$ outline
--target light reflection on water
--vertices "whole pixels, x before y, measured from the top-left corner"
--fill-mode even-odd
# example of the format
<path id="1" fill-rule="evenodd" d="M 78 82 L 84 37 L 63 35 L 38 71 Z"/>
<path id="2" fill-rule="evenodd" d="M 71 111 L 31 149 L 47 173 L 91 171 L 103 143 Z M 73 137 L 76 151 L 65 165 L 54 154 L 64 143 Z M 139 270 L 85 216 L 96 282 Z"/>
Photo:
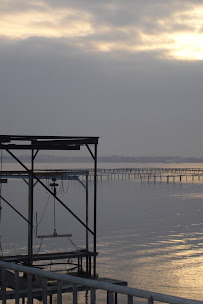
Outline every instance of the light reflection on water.
<path id="1" fill-rule="evenodd" d="M 147 243 L 142 250 L 139 243 L 135 246 L 131 246 L 131 242 L 125 242 L 115 243 L 114 244 L 112 236 L 112 245 L 103 239 L 99 247 L 99 250 L 104 257 L 100 258 L 99 267 L 101 267 L 103 274 L 108 276 L 111 268 L 111 274 L 128 281 L 130 286 L 136 286 L 136 288 L 145 289 L 153 291 L 202 300 L 203 296 L 202 287 L 203 282 L 202 278 L 203 262 L 202 247 L 194 247 L 185 239 L 186 245 L 182 245 L 179 243 L 173 243 L 172 248 L 170 242 L 161 243 L 166 247 L 160 248 L 157 243 L 149 243 L 149 250 Z"/>
<path id="2" fill-rule="evenodd" d="M 98 182 L 98 244 L 97 249 L 99 253 L 98 260 L 98 272 L 100 277 L 109 277 L 128 281 L 129 286 L 147 290 L 200 300 L 203 300 L 203 201 L 203 183 L 197 183 L 150 183 L 131 180 L 119 181 L 118 180 Z M 22 252 L 26 250 L 25 243 L 18 238 L 15 243 L 14 231 L 10 229 L 7 235 L 11 236 L 12 242 L 8 243 L 5 237 L 3 245 L 4 254 Z M 79 246 L 83 243 L 81 233 L 75 226 L 70 226 L 70 221 L 66 232 L 73 233 L 73 240 Z M 57 244 L 43 243 L 41 248 L 44 252 L 57 246 L 58 250 L 71 248 L 69 242 L 64 243 Z M 77 199 L 81 197 L 79 187 L 71 184 L 68 197 L 71 207 L 72 199 L 72 192 L 77 191 Z M 59 215 L 61 228 L 66 224 L 67 220 L 61 210 Z M 35 247 L 36 253 L 39 247 L 39 241 L 35 240 Z M 20 232 L 24 229 L 23 225 L 16 226 Z M 84 303 L 84 294 L 80 294 L 81 303 Z M 42 231 L 49 222 L 45 222 L 41 229 Z M 99 303 L 103 303 L 98 292 Z M 3 222 L 5 230 L 7 224 Z M 44 205 L 47 199 L 44 193 L 45 200 Z M 21 202 L 18 202 L 21 209 Z M 75 211 L 80 212 L 79 208 Z M 77 201 L 73 199 L 74 204 Z"/>
<path id="3" fill-rule="evenodd" d="M 177 194 L 172 194 L 169 196 L 178 197 L 184 199 L 196 199 L 194 198 L 199 199 L 203 199 L 203 193 L 181 193 Z M 203 209 L 201 210 L 199 211 L 203 211 Z"/>
<path id="4" fill-rule="evenodd" d="M 185 185 L 173 184 L 137 184 L 132 186 L 134 182 L 130 181 L 121 186 L 127 198 L 125 201 L 125 207 L 128 212 L 128 229 L 123 229 L 124 224 L 121 217 L 118 214 L 118 221 L 114 219 L 114 231 L 107 231 L 99 240 L 98 252 L 100 250 L 100 256 L 98 259 L 98 267 L 105 277 L 110 273 L 112 277 L 118 277 L 128 281 L 129 285 L 138 288 L 194 299 L 203 300 L 203 271 L 203 220 L 201 211 L 203 210 L 202 192 L 203 188 L 202 184 L 189 184 Z M 122 209 L 121 213 L 125 216 L 125 211 L 123 206 L 117 200 L 117 204 Z M 121 228 L 119 230 L 119 220 Z M 119 209 L 116 205 L 115 208 Z"/>

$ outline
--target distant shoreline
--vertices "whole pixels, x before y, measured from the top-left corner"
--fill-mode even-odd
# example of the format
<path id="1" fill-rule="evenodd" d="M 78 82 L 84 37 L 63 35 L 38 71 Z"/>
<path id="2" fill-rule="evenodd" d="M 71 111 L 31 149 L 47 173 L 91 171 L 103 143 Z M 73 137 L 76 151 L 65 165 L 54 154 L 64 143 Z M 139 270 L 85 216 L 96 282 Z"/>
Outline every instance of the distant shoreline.
<path id="1" fill-rule="evenodd" d="M 173 163 L 203 163 L 203 158 L 189 157 L 181 157 L 175 156 L 177 157 L 165 156 L 141 156 L 137 157 L 119 156 L 101 156 L 103 157 L 98 157 L 98 162 L 101 163 L 164 163 L 168 164 Z M 59 156 L 45 155 L 41 155 L 36 158 L 35 162 L 38 163 L 65 163 L 63 162 L 72 163 L 91 163 L 92 161 L 91 157 L 73 157 Z M 3 162 L 8 163 L 10 163 L 17 162 L 9 156 L 3 156 Z M 28 162 L 30 161 L 30 157 L 26 155 L 20 155 L 22 156 L 18 156 L 20 160 L 24 162 Z"/>

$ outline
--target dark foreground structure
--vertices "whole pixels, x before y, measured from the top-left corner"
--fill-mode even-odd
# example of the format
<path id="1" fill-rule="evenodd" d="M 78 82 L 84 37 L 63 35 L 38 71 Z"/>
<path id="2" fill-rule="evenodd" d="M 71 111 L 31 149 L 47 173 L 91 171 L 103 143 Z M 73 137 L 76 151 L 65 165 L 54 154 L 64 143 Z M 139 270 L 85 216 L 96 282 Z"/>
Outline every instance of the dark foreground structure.
<path id="1" fill-rule="evenodd" d="M 97 153 L 98 137 L 86 137 L 32 136 L 0 135 L 0 150 L 5 151 L 22 167 L 22 171 L 3 171 L 1 165 L 0 176 L 0 213 L 2 201 L 15 211 L 17 215 L 24 219 L 27 224 L 27 232 L 28 238 L 27 251 L 27 255 L 20 255 L 0 256 L 0 300 L 2 304 L 6 304 L 10 299 L 15 301 L 15 304 L 24 303 L 34 304 L 36 300 L 45 304 L 49 303 L 52 304 L 56 297 L 57 304 L 67 303 L 64 294 L 71 293 L 73 304 L 78 304 L 78 292 L 82 291 L 86 291 L 85 303 L 96 304 L 96 291 L 100 290 L 106 294 L 106 303 L 111 304 L 117 304 L 119 295 L 124 295 L 126 299 L 126 303 L 131 304 L 138 298 L 147 299 L 149 304 L 153 304 L 156 301 L 173 304 L 203 304 L 203 302 L 169 296 L 153 292 L 126 287 L 127 283 L 122 281 L 105 278 L 98 278 L 96 271 L 96 259 L 97 253 L 96 249 L 97 203 Z M 50 252 L 38 254 L 33 254 L 33 228 L 34 188 L 36 184 L 40 184 L 54 199 L 57 203 L 62 205 L 66 211 L 70 213 L 85 230 L 86 234 L 85 249 L 68 252 Z M 88 205 L 89 201 L 88 192 L 88 177 L 89 171 L 63 170 L 52 170 L 46 171 L 40 170 L 36 170 L 34 165 L 39 152 L 45 150 L 54 151 L 79 150 L 84 146 L 89 152 L 93 160 L 94 166 L 93 174 L 94 178 L 93 185 L 93 229 L 89 224 Z M 85 222 L 76 214 L 58 197 L 56 189 L 59 177 L 68 180 L 77 180 L 85 189 L 86 199 L 85 218 Z M 24 216 L 1 193 L 2 184 L 13 178 L 16 179 L 23 179 L 28 186 L 28 217 Z M 74 260 L 77 269 L 76 273 L 65 274 L 57 272 L 49 272 L 39 268 L 36 263 L 51 260 L 51 261 L 64 260 L 64 263 L 69 263 L 70 258 Z M 30 165 L 24 162 L 19 158 L 17 150 L 28 151 L 30 154 Z M 40 238 L 70 237 L 69 234 L 58 235 L 55 229 L 52 235 L 41 235 Z M 52 180 L 51 186 L 52 192 L 44 181 L 47 177 Z M 90 240 L 89 235 L 92 235 L 93 244 L 90 244 Z M 90 295 L 90 301 L 88 298 L 88 291 Z M 82 175 L 83 179 L 79 179 Z M 90 246 L 93 250 L 89 250 Z"/>
<path id="2" fill-rule="evenodd" d="M 0 171 L 0 180 L 1 186 L 11 178 L 22 179 L 28 184 L 28 215 L 26 219 L 13 205 L 12 202 L 8 202 L 7 199 L 0 194 L 1 201 L 7 204 L 16 212 L 16 216 L 21 216 L 27 223 L 27 232 L 28 238 L 27 251 L 27 255 L 18 255 L 2 256 L 1 260 L 30 266 L 34 266 L 35 262 L 44 261 L 49 261 L 64 260 L 67 265 L 69 262 L 74 265 L 77 273 L 85 276 L 96 277 L 96 258 L 97 254 L 96 249 L 97 233 L 96 229 L 97 225 L 97 184 L 96 180 L 97 170 L 97 153 L 98 137 L 77 137 L 55 136 L 36 136 L 14 135 L 0 135 L 0 150 L 5 151 L 22 167 L 22 171 Z M 33 254 L 33 232 L 34 220 L 33 216 L 34 200 L 34 188 L 37 182 L 44 188 L 54 197 L 54 201 L 59 204 L 77 220 L 78 224 L 83 226 L 86 231 L 86 235 L 85 248 L 81 250 L 77 250 L 69 252 L 53 252 L 37 254 Z M 88 191 L 88 171 L 58 170 L 43 171 L 35 169 L 35 163 L 38 154 L 42 151 L 72 151 L 77 151 L 84 147 L 87 149 L 92 158 L 94 170 L 93 204 L 93 228 L 89 228 Z M 68 180 L 78 180 L 86 190 L 86 212 L 85 216 L 86 220 L 84 223 L 57 195 L 56 188 L 57 185 L 56 180 L 62 178 Z M 30 154 L 30 164 L 23 162 L 18 155 L 19 150 Z M 44 235 L 40 238 L 63 237 L 71 237 L 71 235 L 65 234 L 59 236 L 55 229 L 53 235 Z M 44 181 L 47 177 L 52 180 L 52 187 L 53 191 L 51 191 Z M 89 244 L 90 240 L 90 234 L 94 244 Z M 85 177 L 85 182 L 80 180 L 81 176 Z M 90 246 L 93 250 L 89 250 Z"/>

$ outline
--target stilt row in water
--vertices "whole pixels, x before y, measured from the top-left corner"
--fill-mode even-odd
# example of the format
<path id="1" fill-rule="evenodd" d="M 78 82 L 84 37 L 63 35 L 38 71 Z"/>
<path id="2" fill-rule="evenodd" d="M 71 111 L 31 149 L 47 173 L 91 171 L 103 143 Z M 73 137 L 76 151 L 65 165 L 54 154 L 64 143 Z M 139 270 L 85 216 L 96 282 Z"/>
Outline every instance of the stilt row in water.
<path id="1" fill-rule="evenodd" d="M 139 180 L 142 182 L 147 181 L 148 183 L 152 182 L 156 183 L 157 182 L 167 182 L 167 183 L 171 182 L 175 183 L 176 182 L 198 182 L 202 180 L 203 176 L 203 169 L 199 168 L 121 168 L 117 169 L 98 169 L 97 176 L 97 181 L 108 180 Z M 94 179 L 93 173 L 89 169 L 89 181 Z"/>

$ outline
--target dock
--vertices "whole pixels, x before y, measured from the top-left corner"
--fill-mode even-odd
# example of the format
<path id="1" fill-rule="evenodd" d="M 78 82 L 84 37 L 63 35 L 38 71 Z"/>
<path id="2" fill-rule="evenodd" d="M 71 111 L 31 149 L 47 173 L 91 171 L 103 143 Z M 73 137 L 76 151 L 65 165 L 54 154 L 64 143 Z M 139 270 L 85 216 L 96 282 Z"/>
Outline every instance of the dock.
<path id="1" fill-rule="evenodd" d="M 99 168 L 97 171 L 97 181 L 101 181 L 106 180 L 110 181 L 115 180 L 136 180 L 142 182 L 146 181 L 147 183 L 154 182 L 152 183 L 160 182 L 164 182 L 168 183 L 173 182 L 173 183 L 178 182 L 195 182 L 203 180 L 203 168 L 153 168 L 116 168 L 112 169 L 106 168 L 107 169 Z M 93 180 L 93 171 L 89 169 L 89 180 Z"/>
<path id="2" fill-rule="evenodd" d="M 12 170 L 6 171 L 2 170 L 3 166 L 3 159 L 1 156 L 0 175 L 0 219 L 4 210 L 4 203 L 16 214 L 15 220 L 17 221 L 19 217 L 23 219 L 27 232 L 27 254 L 5 254 L 1 253 L 0 260 L 0 300 L 4 304 L 10 299 L 15 299 L 15 303 L 18 304 L 21 298 L 23 304 L 27 298 L 28 304 L 32 304 L 34 299 L 44 303 L 48 303 L 52 304 L 52 296 L 57 295 L 57 303 L 62 304 L 63 294 L 72 292 L 75 304 L 78 291 L 86 291 L 93 289 L 87 285 L 84 280 L 96 281 L 100 284 L 110 284 L 120 286 L 126 286 L 127 282 L 118 279 L 106 278 L 101 278 L 97 272 L 96 264 L 98 255 L 97 250 L 97 153 L 98 137 L 75 137 L 53 136 L 0 135 L 0 150 L 9 154 L 18 165 L 20 165 L 22 170 Z M 93 180 L 92 192 L 90 197 L 88 184 L 89 178 L 89 170 L 37 170 L 35 167 L 37 156 L 40 152 L 45 150 L 52 151 L 77 151 L 83 148 L 86 149 L 93 161 L 93 169 L 91 173 Z M 37 229 L 38 225 L 37 214 L 35 223 L 33 211 L 35 204 L 35 185 L 37 184 L 43 188 L 51 197 L 53 201 L 53 234 L 47 234 L 38 235 Z M 71 181 L 79 183 L 84 190 L 84 214 L 79 216 L 72 210 L 72 206 L 65 203 L 59 195 L 57 188 L 60 182 L 67 182 Z M 72 233 L 68 233 L 65 226 L 62 233 L 57 233 L 55 211 L 57 205 L 61 205 L 65 212 L 69 213 L 84 230 L 85 237 L 80 248 L 71 241 Z M 76 250 L 72 251 L 63 251 L 57 252 L 53 250 L 35 254 L 33 251 L 33 238 L 34 230 L 38 239 L 43 239 L 48 238 L 50 243 L 53 239 L 60 238 L 68 238 L 75 246 Z M 7 198 L 2 190 L 5 184 L 9 187 L 11 178 L 15 183 L 20 181 L 27 184 L 28 200 L 24 202 L 28 212 L 27 217 L 18 210 L 18 206 Z M 30 162 L 29 164 L 21 159 L 16 151 L 22 151 L 30 154 Z M 80 284 L 74 285 L 74 280 L 79 280 Z M 92 218 L 90 222 L 90 205 Z M 58 276 L 62 276 L 61 280 L 57 280 Z M 69 276 L 71 280 L 63 280 Z M 46 271 L 52 267 L 52 272 Z M 13 223 L 7 223 L 12 226 Z"/>

